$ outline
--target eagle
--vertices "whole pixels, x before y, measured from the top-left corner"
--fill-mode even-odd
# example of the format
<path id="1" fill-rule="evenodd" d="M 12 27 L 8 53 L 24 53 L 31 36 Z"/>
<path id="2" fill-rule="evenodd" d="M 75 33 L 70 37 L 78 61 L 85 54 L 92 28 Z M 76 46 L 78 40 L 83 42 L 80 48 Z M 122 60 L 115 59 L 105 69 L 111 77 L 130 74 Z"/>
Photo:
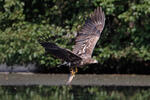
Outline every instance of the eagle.
<path id="1" fill-rule="evenodd" d="M 72 80 L 75 75 L 75 74 L 78 70 L 77 67 L 81 67 L 85 65 L 97 63 L 99 62 L 97 60 L 92 58 L 93 49 L 94 49 L 96 44 L 99 39 L 104 27 L 105 23 L 105 16 L 104 12 L 103 12 L 101 7 L 97 7 L 91 15 L 90 13 L 90 15 L 85 22 L 85 23 L 81 29 L 77 33 L 77 35 L 75 39 L 75 44 L 72 51 L 60 47 L 54 43 L 50 42 L 43 42 L 39 43 L 45 48 L 45 51 L 64 61 L 63 65 L 65 65 L 69 66 L 70 72 L 69 78 L 67 82 L 67 84 L 70 84 Z"/>

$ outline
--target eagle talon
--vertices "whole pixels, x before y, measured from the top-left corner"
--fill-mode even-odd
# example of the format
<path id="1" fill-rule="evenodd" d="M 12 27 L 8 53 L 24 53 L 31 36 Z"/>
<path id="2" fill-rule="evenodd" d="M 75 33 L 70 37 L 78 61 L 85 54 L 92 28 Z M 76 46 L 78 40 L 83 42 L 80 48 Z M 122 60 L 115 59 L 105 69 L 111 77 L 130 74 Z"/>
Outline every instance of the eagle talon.
<path id="1" fill-rule="evenodd" d="M 76 73 L 72 67 L 70 71 L 70 72 L 72 76 L 75 76 L 75 72 Z"/>
<path id="2" fill-rule="evenodd" d="M 77 67 L 74 68 L 76 69 L 72 68 L 71 67 L 70 72 L 72 76 L 76 76 L 75 75 L 78 71 Z"/>
<path id="3" fill-rule="evenodd" d="M 76 70 L 75 69 L 71 67 L 70 69 L 70 73 L 69 78 L 66 84 L 67 85 L 69 85 L 74 77 L 75 77 Z"/>
<path id="4" fill-rule="evenodd" d="M 75 72 L 77 73 L 78 72 L 78 68 L 76 66 L 75 68 Z"/>

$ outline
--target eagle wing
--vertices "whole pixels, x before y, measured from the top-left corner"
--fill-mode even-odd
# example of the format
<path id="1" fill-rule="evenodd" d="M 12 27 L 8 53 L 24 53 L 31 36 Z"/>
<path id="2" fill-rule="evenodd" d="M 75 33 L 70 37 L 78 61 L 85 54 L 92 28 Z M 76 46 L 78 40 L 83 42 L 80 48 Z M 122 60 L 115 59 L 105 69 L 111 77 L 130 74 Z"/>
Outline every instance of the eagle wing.
<path id="1" fill-rule="evenodd" d="M 82 58 L 90 58 L 92 56 L 93 50 L 96 44 L 100 37 L 100 36 L 105 24 L 105 17 L 104 12 L 103 12 L 101 7 L 98 7 L 98 8 L 94 10 L 94 12 L 90 15 L 90 19 L 89 17 L 85 22 L 84 26 L 82 28 L 78 33 L 75 41 L 75 45 L 73 49 L 73 53 L 74 53 Z"/>
<path id="2" fill-rule="evenodd" d="M 72 62 L 76 61 L 80 61 L 83 59 L 70 51 L 66 49 L 64 49 L 60 47 L 59 48 L 56 44 L 48 42 L 42 42 L 44 43 L 40 43 L 45 49 L 45 51 L 53 55 L 58 58 L 64 60 L 62 61 Z"/>

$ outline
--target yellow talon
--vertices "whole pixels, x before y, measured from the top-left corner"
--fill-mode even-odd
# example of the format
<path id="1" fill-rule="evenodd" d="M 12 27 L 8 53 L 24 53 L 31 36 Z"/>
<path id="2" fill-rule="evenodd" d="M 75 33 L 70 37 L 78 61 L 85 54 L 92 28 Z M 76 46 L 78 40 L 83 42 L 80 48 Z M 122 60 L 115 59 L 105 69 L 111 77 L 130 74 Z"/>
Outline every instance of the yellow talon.
<path id="1" fill-rule="evenodd" d="M 73 68 L 71 68 L 70 71 L 71 75 L 74 75 L 75 74 Z"/>
<path id="2" fill-rule="evenodd" d="M 75 67 L 71 67 L 70 70 L 70 74 L 72 75 L 70 75 L 68 80 L 66 84 L 70 84 L 72 80 L 75 76 L 75 73 L 79 72 L 78 71 L 77 67 L 73 68 Z"/>
<path id="3" fill-rule="evenodd" d="M 78 72 L 78 68 L 76 66 L 75 68 L 75 72 L 77 73 Z"/>
<path id="4" fill-rule="evenodd" d="M 71 76 L 72 74 L 74 76 L 76 72 L 77 74 L 78 70 L 76 66 L 75 69 L 73 68 L 70 69 Z"/>
<path id="5" fill-rule="evenodd" d="M 72 69 L 71 71 L 71 75 L 74 75 L 75 73 Z"/>

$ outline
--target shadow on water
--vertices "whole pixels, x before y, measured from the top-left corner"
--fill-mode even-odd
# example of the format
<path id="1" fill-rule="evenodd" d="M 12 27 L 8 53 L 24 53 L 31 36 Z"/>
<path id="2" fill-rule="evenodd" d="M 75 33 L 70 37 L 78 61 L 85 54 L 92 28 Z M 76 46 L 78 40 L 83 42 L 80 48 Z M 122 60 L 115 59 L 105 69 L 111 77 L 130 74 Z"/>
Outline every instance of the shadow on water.
<path id="1" fill-rule="evenodd" d="M 1 86 L 0 89 L 0 100 L 150 100 L 150 89 L 148 86 L 147 88 L 143 87 L 117 87 L 113 86 L 109 87 L 89 86 Z"/>

